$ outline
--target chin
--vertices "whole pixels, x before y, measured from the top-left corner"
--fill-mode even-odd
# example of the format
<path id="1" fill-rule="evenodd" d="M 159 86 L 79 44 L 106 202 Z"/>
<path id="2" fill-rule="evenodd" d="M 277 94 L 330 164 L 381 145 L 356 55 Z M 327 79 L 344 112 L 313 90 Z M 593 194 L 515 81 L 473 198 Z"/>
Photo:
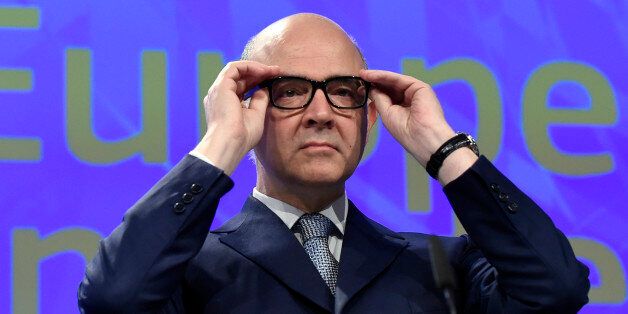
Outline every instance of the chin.
<path id="1" fill-rule="evenodd" d="M 344 172 L 345 168 L 331 160 L 319 160 L 304 164 L 294 175 L 294 179 L 302 184 L 315 186 L 322 185 L 332 185 L 342 183 L 347 180 L 350 175 Z"/>
<path id="2" fill-rule="evenodd" d="M 314 186 L 329 186 L 336 185 L 340 183 L 344 183 L 345 178 L 336 175 L 324 173 L 315 173 L 310 175 L 298 178 L 298 181 L 303 185 L 316 187 Z"/>

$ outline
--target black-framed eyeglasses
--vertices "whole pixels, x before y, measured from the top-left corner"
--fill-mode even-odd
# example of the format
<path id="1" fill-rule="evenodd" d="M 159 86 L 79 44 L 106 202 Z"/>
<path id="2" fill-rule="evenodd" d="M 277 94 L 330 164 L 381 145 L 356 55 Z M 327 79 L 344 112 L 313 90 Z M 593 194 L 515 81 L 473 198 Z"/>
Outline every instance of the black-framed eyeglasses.
<path id="1" fill-rule="evenodd" d="M 308 106 L 311 102 L 317 89 L 322 89 L 325 96 L 331 106 L 340 109 L 355 109 L 363 107 L 367 102 L 370 83 L 356 76 L 343 76 L 333 77 L 323 81 L 317 81 L 295 76 L 281 76 L 263 82 L 258 86 L 268 88 L 271 105 L 281 109 L 299 109 Z"/>

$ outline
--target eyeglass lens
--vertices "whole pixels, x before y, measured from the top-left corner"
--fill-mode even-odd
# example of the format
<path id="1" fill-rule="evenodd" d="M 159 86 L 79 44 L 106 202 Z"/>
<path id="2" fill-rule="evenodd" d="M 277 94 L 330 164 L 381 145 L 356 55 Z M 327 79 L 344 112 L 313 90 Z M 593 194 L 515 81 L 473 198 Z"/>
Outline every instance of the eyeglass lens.
<path id="1" fill-rule="evenodd" d="M 313 89 L 313 84 L 308 80 L 297 78 L 281 78 L 272 83 L 272 91 L 273 103 L 277 106 L 287 108 L 299 108 L 305 106 L 312 97 Z M 358 78 L 335 78 L 327 81 L 325 91 L 326 95 L 333 105 L 343 108 L 354 108 L 362 106 L 365 102 L 367 96 L 365 83 Z"/>

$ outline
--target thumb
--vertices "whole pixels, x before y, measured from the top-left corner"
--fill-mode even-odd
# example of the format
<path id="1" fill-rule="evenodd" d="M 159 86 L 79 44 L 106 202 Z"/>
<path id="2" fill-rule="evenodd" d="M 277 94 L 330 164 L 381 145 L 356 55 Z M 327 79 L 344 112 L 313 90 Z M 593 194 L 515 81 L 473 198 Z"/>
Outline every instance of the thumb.
<path id="1" fill-rule="evenodd" d="M 269 103 L 269 95 L 267 89 L 260 89 L 255 92 L 250 99 L 248 103 L 248 109 L 252 111 L 257 115 L 265 116 L 265 113 Z"/>
<path id="2" fill-rule="evenodd" d="M 392 102 L 389 96 L 381 91 L 377 89 L 373 89 L 370 93 L 369 98 L 374 102 L 376 109 L 381 116 L 383 120 L 388 118 L 389 112 L 390 107 L 392 106 Z"/>
<path id="3" fill-rule="evenodd" d="M 266 89 L 260 89 L 255 92 L 248 101 L 244 103 L 244 107 L 243 109 L 245 114 L 250 116 L 253 119 L 264 122 L 263 121 L 266 114 L 266 108 L 268 108 L 268 102 L 270 98 Z"/>

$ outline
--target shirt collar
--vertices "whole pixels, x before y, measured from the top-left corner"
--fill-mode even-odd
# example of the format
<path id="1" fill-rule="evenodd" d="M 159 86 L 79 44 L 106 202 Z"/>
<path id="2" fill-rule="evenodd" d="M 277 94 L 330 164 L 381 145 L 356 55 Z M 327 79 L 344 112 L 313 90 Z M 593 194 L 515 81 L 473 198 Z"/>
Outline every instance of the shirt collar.
<path id="1" fill-rule="evenodd" d="M 305 212 L 280 200 L 273 198 L 262 193 L 255 187 L 253 190 L 253 196 L 264 204 L 284 222 L 289 229 L 291 229 L 297 221 Z M 321 211 L 319 213 L 331 220 L 341 234 L 344 235 L 345 226 L 348 207 L 348 200 L 345 193 Z"/>

